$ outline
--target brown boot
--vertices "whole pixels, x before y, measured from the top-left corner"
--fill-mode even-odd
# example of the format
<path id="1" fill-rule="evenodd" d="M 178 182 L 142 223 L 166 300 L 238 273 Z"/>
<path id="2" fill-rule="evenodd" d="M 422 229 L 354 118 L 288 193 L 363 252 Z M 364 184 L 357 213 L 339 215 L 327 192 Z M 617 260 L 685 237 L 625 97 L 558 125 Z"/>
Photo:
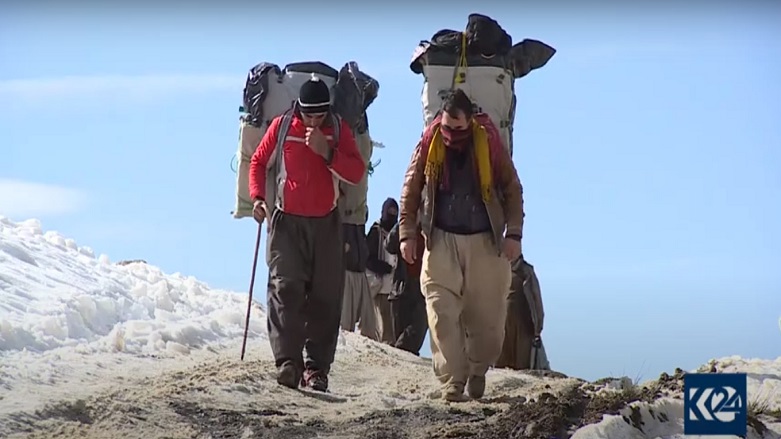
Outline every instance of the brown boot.
<path id="1" fill-rule="evenodd" d="M 299 385 L 300 378 L 300 374 L 295 366 L 292 362 L 286 362 L 278 369 L 277 379 L 277 383 L 286 387 L 293 389 L 297 389 Z"/>
<path id="2" fill-rule="evenodd" d="M 322 392 L 326 392 L 328 389 L 328 377 L 323 371 L 309 369 L 304 372 L 303 381 L 306 386 L 314 390 Z"/>
<path id="3" fill-rule="evenodd" d="M 475 399 L 479 399 L 483 397 L 485 391 L 485 387 L 486 383 L 485 376 L 471 375 L 467 382 L 467 393 L 471 398 Z"/>

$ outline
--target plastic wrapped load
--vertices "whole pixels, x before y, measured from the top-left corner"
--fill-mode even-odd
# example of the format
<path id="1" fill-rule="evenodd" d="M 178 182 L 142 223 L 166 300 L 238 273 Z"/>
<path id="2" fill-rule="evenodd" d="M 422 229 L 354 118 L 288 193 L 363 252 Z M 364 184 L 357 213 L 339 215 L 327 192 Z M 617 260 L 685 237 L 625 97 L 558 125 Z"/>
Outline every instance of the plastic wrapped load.
<path id="1" fill-rule="evenodd" d="M 340 195 L 338 202 L 338 207 L 344 224 L 364 225 L 367 221 L 368 205 L 368 179 L 369 175 L 367 171 L 357 185 L 351 185 L 340 181 L 339 185 Z M 368 128 L 361 133 L 355 133 L 356 143 L 360 152 L 366 163 L 370 162 L 374 150 Z"/>
<path id="2" fill-rule="evenodd" d="M 248 74 L 243 95 L 244 112 L 239 119 L 239 140 L 237 156 L 236 201 L 232 214 L 234 218 L 252 217 L 253 204 L 249 197 L 248 178 L 251 158 L 272 120 L 292 108 L 302 84 L 315 75 L 326 83 L 331 90 L 331 100 L 335 112 L 347 122 L 355 136 L 362 154 L 368 164 L 372 153 L 372 142 L 368 133 L 368 119 L 365 111 L 378 95 L 379 83 L 373 78 L 360 70 L 355 62 L 348 62 L 338 71 L 321 61 L 291 63 L 282 68 L 273 63 L 263 62 L 251 68 Z M 357 224 L 364 224 L 364 219 L 359 223 L 354 219 L 365 209 L 368 187 L 365 175 L 363 181 L 354 187 L 341 182 L 341 191 L 344 199 L 339 200 L 343 212 L 357 212 L 346 216 L 345 220 Z"/>
<path id="3" fill-rule="evenodd" d="M 539 41 L 526 39 L 512 46 L 512 37 L 494 20 L 481 14 L 471 14 L 464 32 L 447 29 L 440 30 L 429 40 L 422 40 L 414 51 L 409 68 L 416 74 L 422 74 L 425 79 L 421 99 L 424 123 L 429 124 L 440 111 L 444 93 L 453 88 L 461 88 L 470 96 L 479 111 L 487 113 L 501 133 L 506 147 L 512 156 L 513 150 L 513 129 L 517 99 L 515 91 L 515 80 L 525 76 L 533 70 L 543 67 L 555 54 L 555 49 Z"/>
<path id="4" fill-rule="evenodd" d="M 373 78 L 359 69 L 358 64 L 352 61 L 345 64 L 339 72 L 335 88 L 334 111 L 347 121 L 354 133 L 364 133 L 368 128 L 368 119 L 366 111 L 376 98 L 379 90 L 379 83 Z"/>

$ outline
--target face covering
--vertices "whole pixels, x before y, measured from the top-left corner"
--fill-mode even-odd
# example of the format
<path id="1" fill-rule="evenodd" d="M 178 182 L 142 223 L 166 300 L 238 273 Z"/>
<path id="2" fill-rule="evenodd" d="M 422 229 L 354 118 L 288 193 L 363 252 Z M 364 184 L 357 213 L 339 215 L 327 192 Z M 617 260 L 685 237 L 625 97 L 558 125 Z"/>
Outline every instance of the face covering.
<path id="1" fill-rule="evenodd" d="M 472 136 L 472 131 L 470 127 L 464 129 L 454 130 L 456 129 L 448 128 L 443 126 L 441 130 L 443 142 L 448 148 L 461 149 L 468 144 Z"/>
<path id="2" fill-rule="evenodd" d="M 382 216 L 380 220 L 380 224 L 385 230 L 390 231 L 395 225 L 397 221 L 397 215 L 393 214 L 386 214 Z"/>

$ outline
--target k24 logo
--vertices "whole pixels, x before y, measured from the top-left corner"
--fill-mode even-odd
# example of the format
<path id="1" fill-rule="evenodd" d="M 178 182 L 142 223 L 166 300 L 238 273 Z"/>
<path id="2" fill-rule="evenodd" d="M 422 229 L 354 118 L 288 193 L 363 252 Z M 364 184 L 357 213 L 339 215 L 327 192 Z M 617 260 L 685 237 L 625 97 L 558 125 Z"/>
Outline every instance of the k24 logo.
<path id="1" fill-rule="evenodd" d="M 697 402 L 690 409 L 690 416 L 695 420 L 706 420 L 711 421 L 716 420 L 727 423 L 734 421 L 738 413 L 742 410 L 743 404 L 742 399 L 735 388 L 727 386 L 718 388 L 693 388 L 689 389 L 691 399 Z"/>
<path id="2" fill-rule="evenodd" d="M 684 376 L 684 434 L 707 435 L 728 435 L 745 436 L 747 429 L 747 409 L 746 405 L 747 379 L 745 374 L 704 373 L 706 374 L 688 374 Z"/>

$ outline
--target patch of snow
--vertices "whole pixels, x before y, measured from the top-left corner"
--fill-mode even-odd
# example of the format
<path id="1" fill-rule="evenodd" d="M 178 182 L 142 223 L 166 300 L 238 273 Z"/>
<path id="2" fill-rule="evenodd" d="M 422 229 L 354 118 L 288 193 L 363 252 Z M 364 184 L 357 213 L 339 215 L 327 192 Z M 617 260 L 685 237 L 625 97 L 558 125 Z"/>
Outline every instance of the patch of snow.
<path id="1" fill-rule="evenodd" d="M 211 288 L 192 277 L 168 276 L 158 268 L 145 264 L 113 265 L 104 254 L 97 258 L 90 247 L 80 247 L 73 241 L 51 231 L 43 233 L 38 219 L 15 223 L 5 220 L 0 225 L 0 311 L 3 317 L 0 323 L 0 353 L 19 351 L 43 352 L 69 346 L 89 353 L 115 351 L 137 354 L 166 351 L 186 354 L 190 349 L 202 347 L 211 342 L 230 339 L 242 334 L 246 296 Z M 251 329 L 255 333 L 263 333 L 265 329 L 262 316 L 257 316 Z"/>
<path id="2" fill-rule="evenodd" d="M 95 380 L 94 376 L 109 366 L 121 366 L 140 374 L 173 365 L 190 363 L 193 359 L 182 359 L 196 351 L 213 350 L 243 335 L 247 295 L 213 289 L 192 277 L 165 274 L 159 268 L 145 264 L 113 265 L 105 254 L 97 258 L 91 248 L 78 246 L 75 241 L 52 231 L 44 233 L 38 220 L 33 219 L 16 223 L 2 216 L 0 223 L 0 359 L 0 409 L 19 409 L 35 402 L 31 394 L 53 397 L 52 393 L 68 394 L 73 388 Z M 250 336 L 265 338 L 265 314 L 257 305 L 253 310 L 249 331 Z"/>
<path id="3" fill-rule="evenodd" d="M 684 414 L 682 398 L 668 398 L 658 399 L 652 403 L 634 403 L 622 410 L 619 415 L 606 415 L 601 422 L 582 427 L 574 433 L 571 439 L 709 439 L 715 436 L 682 435 Z M 763 403 L 770 410 L 781 410 L 781 357 L 774 360 L 754 359 L 746 359 L 736 356 L 713 360 L 710 364 L 714 364 L 719 373 L 747 373 L 747 381 L 748 403 L 757 402 Z M 750 428 L 746 439 L 781 439 L 781 423 L 770 422 L 765 424 L 770 430 L 761 436 Z M 638 410 L 641 429 L 635 428 L 629 421 L 633 406 Z M 737 436 L 718 436 L 724 439 L 737 439 Z"/>

